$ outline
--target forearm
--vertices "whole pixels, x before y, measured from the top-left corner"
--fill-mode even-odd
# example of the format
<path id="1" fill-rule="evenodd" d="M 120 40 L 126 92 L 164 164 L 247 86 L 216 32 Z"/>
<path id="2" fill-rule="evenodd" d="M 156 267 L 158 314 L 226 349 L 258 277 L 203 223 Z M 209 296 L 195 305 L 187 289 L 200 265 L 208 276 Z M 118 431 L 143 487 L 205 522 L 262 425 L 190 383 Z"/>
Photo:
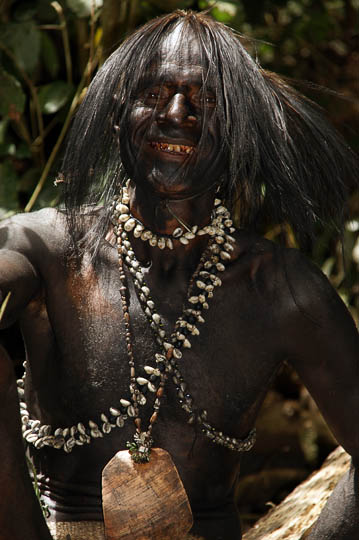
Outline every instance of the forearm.
<path id="1" fill-rule="evenodd" d="M 2 494 L 2 501 L 0 505 L 0 540 L 51 540 L 41 509 L 34 492 L 28 472 L 22 439 L 15 376 L 12 363 L 4 349 L 0 345 L 0 460 L 1 464 L 0 471 L 0 490 Z"/>
<path id="2" fill-rule="evenodd" d="M 338 483 L 316 522 L 310 531 L 301 538 L 304 540 L 356 540 L 359 538 L 359 518 L 358 469 L 351 465 L 350 469 Z"/>

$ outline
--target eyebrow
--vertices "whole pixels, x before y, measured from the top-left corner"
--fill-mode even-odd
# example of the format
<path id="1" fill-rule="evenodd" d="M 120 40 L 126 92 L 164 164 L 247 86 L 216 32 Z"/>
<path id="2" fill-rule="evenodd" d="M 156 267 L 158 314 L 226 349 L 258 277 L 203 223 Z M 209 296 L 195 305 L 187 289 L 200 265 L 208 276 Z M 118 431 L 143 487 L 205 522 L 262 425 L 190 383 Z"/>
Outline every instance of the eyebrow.
<path id="1" fill-rule="evenodd" d="M 145 70 L 144 74 L 139 80 L 138 88 L 143 88 L 147 86 L 162 84 L 172 83 L 177 84 L 178 78 L 178 70 L 177 73 L 172 69 L 164 69 L 162 74 L 158 75 L 161 67 L 166 65 L 165 61 L 160 63 L 153 61 Z M 193 70 L 193 64 L 192 69 L 188 70 L 186 78 L 191 77 L 192 79 L 196 79 L 200 82 L 201 86 L 204 80 L 201 66 L 196 65 L 196 67 L 201 68 L 197 70 Z M 168 62 L 168 65 L 173 67 L 176 66 L 180 69 L 183 69 L 183 64 L 172 62 Z M 157 79 L 157 82 L 153 83 L 154 79 Z"/>
<path id="2" fill-rule="evenodd" d="M 134 91 L 134 93 L 140 92 L 148 88 L 158 87 L 162 86 L 173 87 L 181 87 L 196 86 L 199 88 L 205 88 L 206 90 L 215 94 L 216 92 L 215 88 L 201 79 L 197 79 L 194 77 L 192 81 L 186 79 L 185 81 L 179 80 L 175 75 L 167 77 L 165 73 L 164 76 L 157 79 L 148 75 L 143 77 L 139 80 L 137 88 Z"/>

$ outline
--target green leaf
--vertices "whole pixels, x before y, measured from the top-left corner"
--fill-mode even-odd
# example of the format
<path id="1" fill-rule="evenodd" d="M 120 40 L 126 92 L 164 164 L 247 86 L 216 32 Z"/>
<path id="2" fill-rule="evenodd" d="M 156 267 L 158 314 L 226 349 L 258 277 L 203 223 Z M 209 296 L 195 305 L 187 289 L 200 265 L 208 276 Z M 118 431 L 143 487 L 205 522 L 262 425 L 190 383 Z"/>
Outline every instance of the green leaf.
<path id="1" fill-rule="evenodd" d="M 16 78 L 4 71 L 0 69 L 0 114 L 5 117 L 9 117 L 15 119 L 23 113 L 25 105 L 26 98 L 20 83 Z"/>
<path id="2" fill-rule="evenodd" d="M 36 167 L 32 167 L 26 171 L 18 182 L 18 191 L 31 194 L 37 183 L 39 179 L 41 174 L 41 170 Z"/>
<path id="3" fill-rule="evenodd" d="M 17 175 L 14 168 L 13 164 L 10 160 L 6 160 L 2 163 L 0 163 L 0 207 L 9 210 L 15 210 L 18 208 L 17 187 Z"/>
<path id="4" fill-rule="evenodd" d="M 29 146 L 25 143 L 24 142 L 20 142 L 17 147 L 16 150 L 15 157 L 18 159 L 31 159 L 32 156 L 31 153 Z"/>
<path id="5" fill-rule="evenodd" d="M 37 28 L 34 22 L 28 21 L 25 22 L 0 24 L 0 42 L 13 53 L 20 67 L 28 73 L 32 73 L 37 65 L 39 59 L 40 47 L 40 32 Z"/>
<path id="6" fill-rule="evenodd" d="M 215 5 L 211 11 L 212 16 L 217 20 L 224 23 L 228 23 L 236 16 L 237 12 L 237 7 L 234 3 L 218 1 Z"/>
<path id="7" fill-rule="evenodd" d="M 14 156 L 16 151 L 16 147 L 14 143 L 8 142 L 4 143 L 0 143 L 0 158 L 2 158 L 6 156 Z"/>
<path id="8" fill-rule="evenodd" d="M 7 128 L 9 123 L 9 119 L 7 116 L 0 121 L 0 144 L 4 144 L 6 141 Z M 1 87 L 1 82 L 0 84 L 0 89 Z M 1 97 L 0 99 L 0 104 L 1 102 Z"/>
<path id="9" fill-rule="evenodd" d="M 79 17 L 89 17 L 91 13 L 92 6 L 93 4 L 95 9 L 101 8 L 103 4 L 103 0 L 67 0 L 67 4 L 71 11 L 72 11 Z"/>
<path id="10" fill-rule="evenodd" d="M 200 0 L 199 5 L 200 9 L 206 9 L 211 8 L 211 15 L 217 20 L 221 22 L 227 23 L 233 20 L 237 15 L 239 10 L 242 10 L 241 2 L 238 2 L 238 0 L 228 1 L 204 0 Z"/>
<path id="11" fill-rule="evenodd" d="M 13 17 L 15 21 L 19 22 L 28 21 L 34 18 L 36 14 L 37 10 L 36 2 L 27 0 L 29 1 L 25 2 L 19 4 L 21 5 L 16 6 L 13 13 Z"/>
<path id="12" fill-rule="evenodd" d="M 41 111 L 46 114 L 51 114 L 55 113 L 63 107 L 68 101 L 73 94 L 74 89 L 72 85 L 63 81 L 55 81 L 55 82 L 42 86 L 39 90 L 38 95 Z"/>
<path id="13" fill-rule="evenodd" d="M 56 11 L 52 6 L 50 0 L 36 0 L 37 13 L 36 16 L 37 21 L 41 24 L 58 24 L 59 22 L 58 15 Z"/>
<path id="14" fill-rule="evenodd" d="M 51 77 L 53 79 L 57 78 L 60 68 L 60 63 L 58 51 L 51 38 L 48 33 L 42 31 L 41 36 L 41 57 L 43 61 L 44 66 L 48 73 Z"/>

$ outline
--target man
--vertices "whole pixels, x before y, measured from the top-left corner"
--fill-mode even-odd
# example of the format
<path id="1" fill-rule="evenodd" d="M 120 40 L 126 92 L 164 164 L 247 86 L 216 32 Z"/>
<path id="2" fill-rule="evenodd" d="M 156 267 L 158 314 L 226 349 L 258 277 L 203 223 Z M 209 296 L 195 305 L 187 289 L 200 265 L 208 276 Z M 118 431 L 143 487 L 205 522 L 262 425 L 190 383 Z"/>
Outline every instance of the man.
<path id="1" fill-rule="evenodd" d="M 51 515 L 47 521 L 56 538 L 102 538 L 101 472 L 110 459 L 129 442 L 133 459 L 151 463 L 150 446 L 163 448 L 171 454 L 190 501 L 194 519 L 192 534 L 207 539 L 238 540 L 242 534 L 232 498 L 241 452 L 253 446 L 255 420 L 262 401 L 282 362 L 290 361 L 310 391 L 337 438 L 356 462 L 359 456 L 359 428 L 354 420 L 359 410 L 358 335 L 352 319 L 324 276 L 295 250 L 285 250 L 244 229 L 234 229 L 227 207 L 239 199 L 241 224 L 251 228 L 264 210 L 280 222 L 288 221 L 303 241 L 311 235 L 319 220 L 340 220 L 345 198 L 344 182 L 356 169 L 355 157 L 317 111 L 278 78 L 262 71 L 247 54 L 231 31 L 202 14 L 177 12 L 151 22 L 131 36 L 108 60 L 95 78 L 76 117 L 69 140 L 61 175 L 65 191 L 66 210 L 46 209 L 5 221 L 1 230 L 0 288 L 3 298 L 12 293 L 1 324 L 5 326 L 19 319 L 26 346 L 26 380 L 19 382 L 24 439 L 29 443 L 38 474 L 38 482 Z M 4 351 L 1 361 L 0 425 L 2 466 L 0 479 L 3 496 L 0 511 L 1 539 L 50 539 L 26 471 L 11 363 Z M 338 487 L 309 538 L 345 540 L 359 537 L 359 521 L 356 472 L 354 466 Z M 82 524 L 94 532 L 80 533 Z"/>

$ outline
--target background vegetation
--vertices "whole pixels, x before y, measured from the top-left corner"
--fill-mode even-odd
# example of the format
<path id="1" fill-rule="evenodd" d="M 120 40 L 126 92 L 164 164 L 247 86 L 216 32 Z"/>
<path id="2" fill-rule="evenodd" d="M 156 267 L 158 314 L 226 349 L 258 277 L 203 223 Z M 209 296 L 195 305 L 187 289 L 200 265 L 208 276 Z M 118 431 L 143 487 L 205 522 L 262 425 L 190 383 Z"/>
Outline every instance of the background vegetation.
<path id="1" fill-rule="evenodd" d="M 209 9 L 213 17 L 228 24 L 243 34 L 243 43 L 264 67 L 300 81 L 312 81 L 311 85 L 298 83 L 301 90 L 324 107 L 332 121 L 355 149 L 359 150 L 359 0 L 245 0 L 229 1 L 199 0 L 0 0 L 0 219 L 13 213 L 57 204 L 58 196 L 54 182 L 67 129 L 93 75 L 105 59 L 134 28 L 155 16 L 178 8 Z M 325 450 L 336 444 L 326 432 L 307 395 L 293 374 L 288 371 L 279 376 L 262 415 L 262 433 L 267 431 L 277 409 L 276 434 L 262 439 L 251 462 L 247 463 L 247 478 L 255 474 L 256 500 L 247 510 L 249 521 L 263 510 L 264 501 L 277 497 L 273 490 L 265 491 L 257 472 L 270 457 L 270 470 L 276 470 L 274 483 L 278 491 L 301 478 L 308 468 L 318 463 L 323 452 L 319 441 L 325 440 Z M 344 269 L 340 240 L 333 230 L 320 231 L 309 255 L 320 265 L 347 304 L 357 322 L 359 318 L 359 287 L 358 278 L 359 256 L 359 194 L 353 188 L 343 241 L 346 265 Z M 290 453 L 281 452 L 281 475 L 273 457 L 279 444 L 280 448 L 291 447 Z M 276 224 L 272 224 L 263 231 L 269 238 L 276 239 L 282 234 Z M 301 462 L 300 469 L 290 468 L 290 455 Z M 291 233 L 287 231 L 285 241 L 290 245 L 296 245 Z M 333 92 L 322 92 L 319 87 L 330 88 Z M 264 496 L 258 503 L 258 492 Z"/>

